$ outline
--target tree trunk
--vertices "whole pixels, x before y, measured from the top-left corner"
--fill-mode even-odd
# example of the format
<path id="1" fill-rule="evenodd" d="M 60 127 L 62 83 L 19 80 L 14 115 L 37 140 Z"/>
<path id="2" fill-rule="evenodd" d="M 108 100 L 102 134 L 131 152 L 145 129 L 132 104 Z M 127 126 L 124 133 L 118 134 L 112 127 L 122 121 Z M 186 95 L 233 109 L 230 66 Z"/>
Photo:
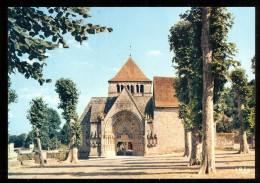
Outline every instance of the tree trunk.
<path id="1" fill-rule="evenodd" d="M 211 13 L 210 15 L 211 8 L 205 6 L 202 10 L 202 29 L 201 42 L 201 46 L 203 57 L 203 89 L 202 112 L 202 125 L 203 129 L 202 154 L 202 164 L 200 169 L 198 173 L 201 174 L 206 174 L 215 173 L 216 169 L 215 168 L 215 146 L 214 130 L 213 107 L 213 97 L 214 83 L 214 79 L 211 72 L 212 52 L 210 46 L 210 36 L 209 31 L 210 19 Z"/>
<path id="2" fill-rule="evenodd" d="M 201 152 L 199 150 L 199 144 L 198 131 L 198 127 L 199 126 L 195 125 L 193 130 L 191 134 L 192 138 L 190 139 L 192 140 L 191 145 L 192 145 L 191 152 L 190 160 L 188 165 L 190 166 L 193 165 L 199 165 L 201 162 Z"/>
<path id="3" fill-rule="evenodd" d="M 184 157 L 190 157 L 191 153 L 191 144 L 192 146 L 191 139 L 191 131 L 189 132 L 185 132 L 185 148 Z"/>
<path id="4" fill-rule="evenodd" d="M 238 105 L 238 115 L 240 127 L 239 133 L 240 139 L 240 149 L 239 153 L 241 154 L 245 154 L 249 153 L 249 150 L 247 140 L 246 130 L 245 123 L 243 121 L 243 114 L 242 110 L 244 109 L 244 105 L 242 101 L 240 93 L 237 93 Z"/>
<path id="5" fill-rule="evenodd" d="M 39 155 L 40 165 L 43 166 L 44 166 L 45 163 L 44 162 L 42 150 L 41 142 L 39 136 L 39 130 L 37 126 L 36 128 L 37 142 L 39 151 Z"/>
<path id="6" fill-rule="evenodd" d="M 76 122 L 72 119 L 71 119 L 69 123 L 69 132 L 70 138 L 69 149 L 69 153 L 67 159 L 64 161 L 67 163 L 76 163 L 80 162 L 78 160 L 78 151 L 77 147 L 74 146 L 75 140 L 76 140 L 76 136 L 74 135 L 72 135 L 71 128 L 72 124 Z"/>

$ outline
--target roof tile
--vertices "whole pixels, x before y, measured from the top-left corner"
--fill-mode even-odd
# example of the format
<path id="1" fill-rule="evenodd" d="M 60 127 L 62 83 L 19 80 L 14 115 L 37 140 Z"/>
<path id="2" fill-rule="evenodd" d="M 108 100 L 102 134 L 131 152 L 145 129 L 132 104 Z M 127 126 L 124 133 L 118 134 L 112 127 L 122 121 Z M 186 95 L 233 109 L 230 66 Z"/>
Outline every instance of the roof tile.
<path id="1" fill-rule="evenodd" d="M 147 78 L 136 64 L 131 57 L 130 57 L 114 77 L 108 81 L 152 81 Z"/>
<path id="2" fill-rule="evenodd" d="M 175 89 L 173 86 L 174 82 L 174 78 L 172 77 L 154 77 L 153 80 L 154 95 L 155 107 L 177 107 L 179 106 L 179 102 L 177 98 L 177 97 L 173 96 L 175 95 Z"/>

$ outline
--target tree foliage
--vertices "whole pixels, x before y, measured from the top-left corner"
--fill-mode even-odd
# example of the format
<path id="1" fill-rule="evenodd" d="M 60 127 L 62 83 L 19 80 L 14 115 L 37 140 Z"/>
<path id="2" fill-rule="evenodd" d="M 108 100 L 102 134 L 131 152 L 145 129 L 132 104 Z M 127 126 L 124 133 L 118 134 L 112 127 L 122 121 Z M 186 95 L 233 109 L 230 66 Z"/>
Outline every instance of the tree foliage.
<path id="1" fill-rule="evenodd" d="M 11 81 L 9 77 L 8 78 L 8 104 L 12 103 L 16 103 L 17 101 L 18 96 L 17 95 L 15 91 L 16 90 L 11 89 Z"/>
<path id="2" fill-rule="evenodd" d="M 255 74 L 255 61 L 256 63 L 255 54 L 254 56 L 251 60 L 251 67 L 253 71 L 253 74 Z"/>
<path id="3" fill-rule="evenodd" d="M 248 99 L 249 95 L 249 88 L 247 83 L 247 79 L 245 74 L 245 70 L 244 69 L 236 68 L 235 70 L 231 72 L 230 77 L 232 81 L 232 87 L 235 91 L 241 95 L 241 100 L 242 98 L 243 103 L 246 103 Z"/>
<path id="4" fill-rule="evenodd" d="M 72 80 L 68 79 L 60 78 L 62 79 L 57 80 L 55 84 L 56 89 L 54 90 L 58 93 L 60 100 L 60 104 L 59 102 L 58 108 L 63 109 L 62 116 L 68 123 L 71 120 L 69 119 L 73 119 L 77 122 L 78 118 L 76 111 L 77 104 L 78 102 L 79 94 L 75 84 Z"/>
<path id="5" fill-rule="evenodd" d="M 188 100 L 192 99 L 189 105 L 189 108 L 191 112 L 190 119 L 194 124 L 200 125 L 202 120 L 202 96 L 203 86 L 202 75 L 203 67 L 201 47 L 200 48 L 201 43 L 202 17 L 201 18 L 202 8 L 194 7 L 180 15 L 181 21 L 174 25 L 170 30 L 169 40 L 170 48 L 175 54 L 172 61 L 177 74 L 179 78 L 179 82 L 175 82 L 177 96 L 180 102 L 187 107 Z M 227 81 L 228 71 L 229 67 L 238 65 L 239 63 L 233 60 L 234 53 L 236 52 L 235 48 L 235 44 L 227 42 L 227 34 L 233 23 L 233 18 L 230 13 L 226 12 L 226 8 L 220 7 L 214 7 L 211 9 L 210 28 L 210 41 L 212 49 L 212 62 L 211 71 L 214 77 L 214 104 L 217 105 L 218 101 L 221 96 L 224 89 L 224 85 Z M 219 106 L 215 106 L 215 110 L 219 108 Z M 184 109 L 184 106 L 180 107 Z"/>
<path id="6" fill-rule="evenodd" d="M 23 133 L 19 135 L 10 135 L 9 138 L 9 143 L 14 143 L 14 146 L 15 148 L 20 147 L 24 147 L 27 136 L 27 134 Z"/>
<path id="7" fill-rule="evenodd" d="M 55 85 L 56 87 L 55 91 L 58 93 L 60 100 L 60 104 L 59 102 L 58 108 L 59 108 L 63 109 L 62 116 L 66 121 L 69 126 L 70 134 L 70 140 L 74 135 L 76 138 L 72 147 L 77 147 L 81 145 L 81 129 L 79 124 L 78 123 L 78 116 L 76 112 L 76 109 L 78 101 L 79 94 L 75 84 L 72 80 L 68 79 L 60 78 L 62 79 L 57 80 Z M 76 122 L 71 125 L 70 122 L 72 118 Z"/>
<path id="8" fill-rule="evenodd" d="M 55 148 L 60 146 L 60 143 L 58 139 L 58 134 L 60 129 L 59 125 L 61 124 L 61 121 L 57 111 L 51 108 L 46 108 L 45 112 L 45 116 L 43 124 L 40 129 L 39 133 L 41 141 L 42 148 L 45 149 L 55 149 Z M 28 148 L 30 143 L 34 143 L 36 146 L 37 148 L 36 133 L 36 129 L 34 128 L 30 131 L 26 140 L 26 145 Z"/>
<path id="9" fill-rule="evenodd" d="M 48 7 L 44 8 L 32 7 L 8 7 L 8 74 L 19 72 L 25 76 L 25 78 L 32 78 L 38 81 L 41 85 L 45 82 L 51 82 L 51 79 L 44 79 L 42 74 L 43 68 L 46 65 L 45 60 L 49 57 L 45 54 L 47 50 L 52 50 L 59 47 L 59 44 L 63 44 L 63 48 L 69 48 L 64 39 L 64 34 L 69 33 L 74 37 L 77 42 L 81 43 L 88 39 L 88 34 L 93 34 L 107 31 L 111 32 L 113 28 L 108 28 L 97 25 L 93 25 L 89 23 L 85 24 L 84 19 L 91 17 L 88 13 L 91 8 L 83 7 Z M 35 60 L 32 64 L 26 61 L 23 57 L 26 57 L 30 60 Z"/>
<path id="10" fill-rule="evenodd" d="M 45 122 L 46 118 L 46 114 L 47 106 L 42 99 L 42 97 L 40 97 L 38 98 L 32 99 L 31 103 L 30 101 L 30 110 L 29 108 L 27 117 L 31 124 L 35 127 L 40 129 L 43 125 Z"/>
<path id="11" fill-rule="evenodd" d="M 60 131 L 58 135 L 58 138 L 61 143 L 65 145 L 68 145 L 70 141 L 69 131 L 69 127 L 67 123 L 66 122 L 63 126 L 63 127 Z"/>

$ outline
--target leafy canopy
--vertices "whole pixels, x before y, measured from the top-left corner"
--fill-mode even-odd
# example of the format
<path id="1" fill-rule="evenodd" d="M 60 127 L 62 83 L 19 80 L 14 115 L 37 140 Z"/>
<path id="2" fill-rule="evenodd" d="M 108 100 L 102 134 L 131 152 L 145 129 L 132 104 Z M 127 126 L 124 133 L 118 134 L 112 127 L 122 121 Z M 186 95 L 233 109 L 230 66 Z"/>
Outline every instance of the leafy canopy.
<path id="1" fill-rule="evenodd" d="M 8 78 L 8 104 L 12 103 L 16 103 L 17 101 L 18 96 L 17 95 L 15 91 L 16 90 L 11 89 L 11 81 L 9 77 Z"/>
<path id="2" fill-rule="evenodd" d="M 27 119 L 29 120 L 31 124 L 37 128 L 41 128 L 45 121 L 46 115 L 47 106 L 42 99 L 42 97 L 37 97 L 39 98 L 33 99 L 30 103 L 30 109 L 28 111 Z"/>
<path id="3" fill-rule="evenodd" d="M 251 60 L 251 67 L 253 71 L 253 74 L 255 74 L 255 61 L 256 63 L 255 54 L 254 56 Z"/>
<path id="4" fill-rule="evenodd" d="M 75 140 L 71 147 L 77 147 L 81 146 L 82 141 L 81 136 L 82 133 L 81 128 L 78 122 L 78 116 L 76 112 L 77 103 L 78 103 L 79 94 L 75 84 L 72 80 L 68 79 L 60 78 L 62 79 L 57 80 L 55 85 L 56 89 L 54 90 L 58 93 L 60 100 L 60 102 L 58 108 L 64 109 L 63 110 L 62 115 L 69 125 L 70 137 L 70 141 L 75 136 Z M 71 119 L 75 120 L 75 122 L 74 123 L 70 123 Z"/>
<path id="5" fill-rule="evenodd" d="M 245 74 L 245 70 L 244 69 L 236 68 L 235 70 L 231 72 L 230 77 L 232 81 L 232 87 L 235 91 L 241 95 L 241 100 L 242 98 L 243 103 L 245 103 L 247 102 L 247 98 L 249 93 L 249 89 L 247 83 L 247 79 Z"/>
<path id="6" fill-rule="evenodd" d="M 178 98 L 182 104 L 181 109 L 191 114 L 189 115 L 184 115 L 194 124 L 201 125 L 202 117 L 202 103 L 203 81 L 202 74 L 203 76 L 203 64 L 201 46 L 202 16 L 202 8 L 194 7 L 180 15 L 181 21 L 174 25 L 170 30 L 169 42 L 171 51 L 174 51 L 175 54 L 172 61 L 174 67 L 177 71 L 178 79 L 179 81 L 175 82 L 175 86 Z M 214 104 L 216 104 L 221 96 L 221 94 L 224 89 L 224 84 L 227 82 L 228 70 L 230 66 L 236 66 L 237 62 L 233 60 L 235 49 L 235 44 L 231 43 L 227 43 L 227 34 L 233 23 L 233 19 L 230 13 L 226 12 L 226 8 L 220 7 L 214 7 L 211 9 L 210 28 L 210 40 L 213 59 L 211 69 L 214 79 Z M 179 111 L 183 114 L 185 112 Z M 217 110 L 218 106 L 215 107 Z"/>
<path id="7" fill-rule="evenodd" d="M 58 108 L 63 109 L 62 116 L 68 123 L 70 120 L 71 119 L 75 119 L 73 120 L 77 121 L 78 117 L 76 110 L 77 105 L 79 96 L 78 89 L 77 91 L 76 85 L 72 80 L 68 79 L 60 78 L 62 79 L 57 80 L 55 84 L 56 89 L 54 90 L 58 93 L 60 100 L 60 104 L 59 102 Z"/>
<path id="8" fill-rule="evenodd" d="M 88 13 L 91 8 L 83 7 L 48 7 L 44 8 L 34 7 L 8 7 L 8 74 L 19 72 L 25 76 L 25 78 L 32 78 L 38 81 L 41 85 L 45 82 L 51 82 L 51 79 L 44 79 L 42 74 L 43 68 L 46 64 L 45 61 L 49 56 L 45 54 L 47 50 L 52 50 L 59 47 L 59 43 L 63 45 L 64 49 L 69 47 L 64 39 L 64 34 L 69 33 L 74 37 L 77 42 L 81 43 L 88 39 L 87 35 L 108 31 L 111 32 L 113 28 L 108 28 L 98 25 L 84 24 L 84 19 L 91 17 Z M 23 57 L 27 57 L 31 62 L 33 59 L 33 63 L 26 61 Z"/>

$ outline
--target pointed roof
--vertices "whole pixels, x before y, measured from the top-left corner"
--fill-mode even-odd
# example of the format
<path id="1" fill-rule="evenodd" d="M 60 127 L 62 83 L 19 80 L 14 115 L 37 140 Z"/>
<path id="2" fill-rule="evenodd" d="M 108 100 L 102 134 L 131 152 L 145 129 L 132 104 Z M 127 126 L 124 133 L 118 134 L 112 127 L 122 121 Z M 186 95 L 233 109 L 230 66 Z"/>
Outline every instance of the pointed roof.
<path id="1" fill-rule="evenodd" d="M 108 81 L 152 81 L 147 78 L 136 64 L 131 57 L 130 57 L 118 72 L 113 78 Z"/>

